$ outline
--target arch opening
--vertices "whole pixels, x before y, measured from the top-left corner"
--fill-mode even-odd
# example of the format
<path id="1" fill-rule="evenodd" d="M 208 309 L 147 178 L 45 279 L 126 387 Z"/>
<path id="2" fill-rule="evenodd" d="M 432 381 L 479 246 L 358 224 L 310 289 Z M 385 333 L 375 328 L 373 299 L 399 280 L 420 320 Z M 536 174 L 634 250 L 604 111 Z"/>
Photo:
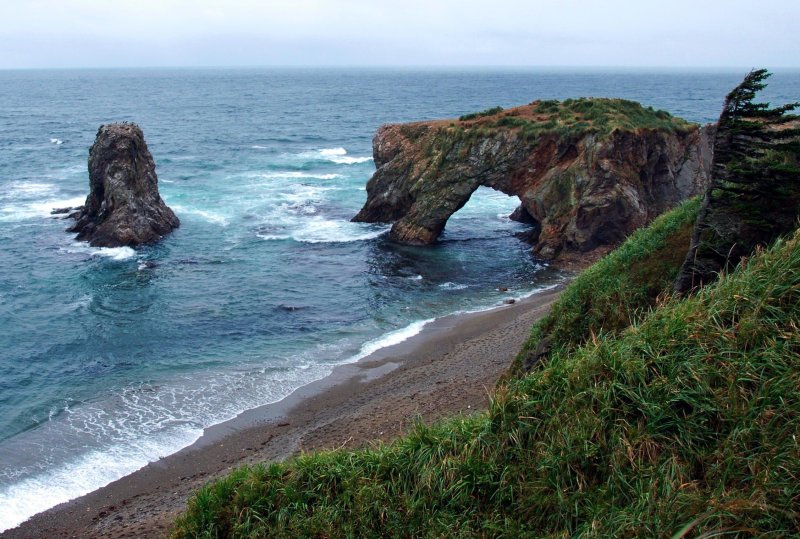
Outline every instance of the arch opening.
<path id="1" fill-rule="evenodd" d="M 478 186 L 469 196 L 462 206 L 448 217 L 439 238 L 442 241 L 467 239 L 502 234 L 514 235 L 529 243 L 534 243 L 538 238 L 540 227 L 538 221 L 527 212 L 516 195 L 509 195 L 497 189 L 486 186 Z"/>

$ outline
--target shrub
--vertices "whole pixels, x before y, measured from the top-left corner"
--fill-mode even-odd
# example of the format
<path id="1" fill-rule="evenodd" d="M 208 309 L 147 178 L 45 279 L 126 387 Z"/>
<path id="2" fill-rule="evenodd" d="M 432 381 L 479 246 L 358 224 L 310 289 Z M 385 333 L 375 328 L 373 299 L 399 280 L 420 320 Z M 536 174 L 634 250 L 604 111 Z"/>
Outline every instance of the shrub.
<path id="1" fill-rule="evenodd" d="M 466 121 L 476 119 L 482 117 L 491 116 L 503 111 L 503 107 L 498 106 L 496 107 L 490 108 L 480 112 L 472 113 L 460 116 L 459 119 L 461 121 Z"/>

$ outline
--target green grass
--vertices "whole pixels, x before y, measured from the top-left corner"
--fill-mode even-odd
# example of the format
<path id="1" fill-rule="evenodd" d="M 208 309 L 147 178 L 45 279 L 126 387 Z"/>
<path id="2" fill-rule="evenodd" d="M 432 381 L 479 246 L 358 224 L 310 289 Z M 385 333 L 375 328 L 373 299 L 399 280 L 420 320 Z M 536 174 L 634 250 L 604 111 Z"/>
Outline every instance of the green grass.
<path id="1" fill-rule="evenodd" d="M 459 121 L 467 121 L 483 117 L 490 116 L 494 115 L 504 110 L 503 107 L 497 106 L 485 110 L 480 112 L 466 114 L 459 117 Z"/>
<path id="2" fill-rule="evenodd" d="M 698 125 L 674 116 L 665 111 L 643 106 L 637 102 L 614 98 L 580 98 L 576 99 L 536 101 L 527 106 L 506 110 L 501 107 L 490 108 L 483 111 L 459 116 L 459 123 L 451 122 L 447 125 L 448 132 L 464 140 L 474 140 L 490 136 L 499 129 L 510 129 L 515 131 L 526 141 L 534 143 L 543 136 L 554 136 L 567 140 L 577 139 L 592 134 L 604 140 L 617 131 L 630 132 L 642 129 L 686 133 Z"/>
<path id="3" fill-rule="evenodd" d="M 534 325 L 531 336 L 518 356 L 514 370 L 523 368 L 541 341 L 546 338 L 551 350 L 566 353 L 601 334 L 616 334 L 640 320 L 658 301 L 663 291 L 671 289 L 689 247 L 692 231 L 699 209 L 699 199 L 695 198 L 660 216 L 648 227 L 638 230 L 617 249 L 578 276 L 561 295 L 548 314 Z"/>
<path id="4" fill-rule="evenodd" d="M 599 98 L 566 99 L 562 102 L 551 100 L 533 102 L 533 112 L 539 118 L 535 120 L 509 114 L 500 117 L 493 122 L 492 127 L 519 128 L 523 137 L 528 140 L 535 140 L 545 134 L 555 134 L 561 137 L 582 136 L 587 133 L 594 133 L 603 138 L 615 131 L 632 131 L 638 129 L 650 129 L 666 131 L 687 131 L 696 125 L 674 116 L 663 110 L 655 110 L 651 107 L 646 108 L 636 102 L 621 99 Z"/>
<path id="5" fill-rule="evenodd" d="M 525 377 L 510 380 L 498 390 L 487 412 L 427 426 L 420 425 L 392 444 L 358 451 L 333 451 L 304 455 L 282 463 L 241 469 L 197 492 L 172 532 L 174 537 L 711 537 L 788 537 L 800 534 L 800 342 L 800 233 L 795 233 L 689 299 L 661 298 L 654 309 L 637 311 L 628 329 L 606 330 L 604 326 L 579 344 L 561 347 Z M 616 262 L 643 260 L 636 250 L 664 249 L 662 242 L 649 246 L 641 233 L 627 241 L 629 252 Z M 595 278 L 606 278 L 615 267 L 612 259 Z M 592 286 L 591 272 L 581 286 Z"/>

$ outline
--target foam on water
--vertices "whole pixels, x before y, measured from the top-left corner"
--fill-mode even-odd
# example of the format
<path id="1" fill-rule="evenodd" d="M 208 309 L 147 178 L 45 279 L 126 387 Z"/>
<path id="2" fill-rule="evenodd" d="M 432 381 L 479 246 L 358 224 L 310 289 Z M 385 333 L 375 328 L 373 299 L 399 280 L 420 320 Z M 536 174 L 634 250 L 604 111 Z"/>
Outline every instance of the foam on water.
<path id="1" fill-rule="evenodd" d="M 123 445 L 88 452 L 61 466 L 11 484 L 0 490 L 0 532 L 15 527 L 36 514 L 102 487 L 141 468 L 149 462 L 153 462 L 190 445 L 202 435 L 202 429 L 186 425 L 166 431 L 160 436 L 150 439 L 134 440 L 132 444 Z"/>
<path id="2" fill-rule="evenodd" d="M 362 346 L 358 354 L 351 357 L 349 361 L 354 362 L 364 358 L 384 348 L 399 344 L 420 333 L 426 325 L 434 321 L 434 317 L 424 320 L 416 321 L 404 327 L 386 334 L 376 339 L 369 341 Z"/>
<path id="3" fill-rule="evenodd" d="M 59 251 L 69 254 L 80 254 L 90 257 L 99 256 L 111 259 L 117 261 L 122 261 L 130 259 L 136 256 L 136 251 L 132 248 L 127 246 L 117 247 L 94 247 L 84 242 L 74 242 L 68 246 L 60 247 Z"/>
<path id="4" fill-rule="evenodd" d="M 283 232 L 276 231 L 273 226 L 270 230 L 257 232 L 256 236 L 264 240 L 285 240 L 290 239 L 303 243 L 343 243 L 370 240 L 379 237 L 388 231 L 390 227 L 385 225 L 378 225 L 362 223 L 354 223 L 347 221 L 333 220 L 320 217 L 305 218 L 303 223 Z"/>
<path id="5" fill-rule="evenodd" d="M 50 414 L 50 418 L 38 427 L 20 435 L 0 452 L 0 479 L 5 486 L 0 487 L 0 532 L 15 526 L 36 513 L 92 491 L 192 444 L 201 436 L 204 428 L 232 419 L 244 411 L 280 400 L 297 388 L 330 373 L 331 365 L 305 364 L 305 368 L 282 369 L 254 367 L 233 372 L 208 372 L 171 380 L 161 384 L 140 384 L 113 392 L 97 402 L 66 406 Z"/>
<path id="6" fill-rule="evenodd" d="M 6 201 L 10 202 L 0 206 L 0 222 L 19 222 L 50 217 L 52 209 L 82 206 L 85 201 L 85 196 L 66 198 L 56 198 L 56 189 L 47 189 L 44 184 L 30 186 L 28 191 L 20 190 L 13 191 L 4 197 L 0 197 L 0 201 Z M 50 194 L 43 202 L 40 198 L 33 202 L 32 198 L 41 194 Z M 29 193 L 23 199 L 22 193 Z"/>
<path id="7" fill-rule="evenodd" d="M 50 183 L 34 182 L 13 182 L 8 185 L 8 189 L 6 193 L 1 196 L 5 199 L 13 200 L 22 199 L 29 199 L 32 197 L 40 197 L 54 194 L 59 188 L 55 185 Z"/>
<path id="8" fill-rule="evenodd" d="M 350 156 L 345 148 L 340 147 L 334 148 L 326 148 L 299 153 L 298 158 L 304 159 L 328 161 L 332 163 L 343 165 L 350 165 L 370 162 L 374 159 L 370 156 Z"/>
<path id="9" fill-rule="evenodd" d="M 465 284 L 461 284 L 450 282 L 445 282 L 441 284 L 440 283 L 439 287 L 446 290 L 460 290 L 464 289 L 469 288 L 469 285 Z"/>
<path id="10" fill-rule="evenodd" d="M 230 219 L 222 214 L 204 209 L 178 204 L 171 204 L 170 206 L 180 219 L 181 218 L 186 215 L 194 217 L 198 217 L 209 223 L 221 226 L 226 228 L 230 223 Z"/>
<path id="11" fill-rule="evenodd" d="M 361 157 L 343 156 L 341 157 L 332 157 L 331 161 L 338 164 L 343 164 L 347 165 L 364 163 L 372 161 L 374 158 L 366 156 Z"/>
<path id="12" fill-rule="evenodd" d="M 322 219 L 310 219 L 305 226 L 291 234 L 294 240 L 307 243 L 332 243 L 362 241 L 377 238 L 389 230 L 389 226 Z"/>

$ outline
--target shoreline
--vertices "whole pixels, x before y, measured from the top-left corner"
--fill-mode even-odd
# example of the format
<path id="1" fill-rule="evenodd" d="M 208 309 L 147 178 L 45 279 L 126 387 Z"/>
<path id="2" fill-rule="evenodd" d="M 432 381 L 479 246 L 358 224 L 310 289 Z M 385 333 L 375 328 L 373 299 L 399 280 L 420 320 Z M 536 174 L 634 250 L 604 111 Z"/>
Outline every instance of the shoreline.
<path id="1" fill-rule="evenodd" d="M 3 533 L 0 537 L 163 537 L 177 514 L 185 508 L 187 497 L 207 481 L 222 476 L 235 467 L 256 462 L 282 460 L 303 451 L 343 447 L 356 448 L 378 440 L 390 441 L 418 418 L 426 422 L 484 408 L 499 376 L 507 369 L 526 338 L 534 321 L 544 315 L 563 287 L 563 283 L 534 293 L 513 303 L 475 312 L 453 314 L 428 322 L 420 332 L 399 343 L 383 347 L 354 362 L 337 365 L 330 375 L 302 386 L 280 401 L 245 411 L 237 417 L 206 429 L 195 443 L 88 494 L 34 515 L 22 524 Z"/>

